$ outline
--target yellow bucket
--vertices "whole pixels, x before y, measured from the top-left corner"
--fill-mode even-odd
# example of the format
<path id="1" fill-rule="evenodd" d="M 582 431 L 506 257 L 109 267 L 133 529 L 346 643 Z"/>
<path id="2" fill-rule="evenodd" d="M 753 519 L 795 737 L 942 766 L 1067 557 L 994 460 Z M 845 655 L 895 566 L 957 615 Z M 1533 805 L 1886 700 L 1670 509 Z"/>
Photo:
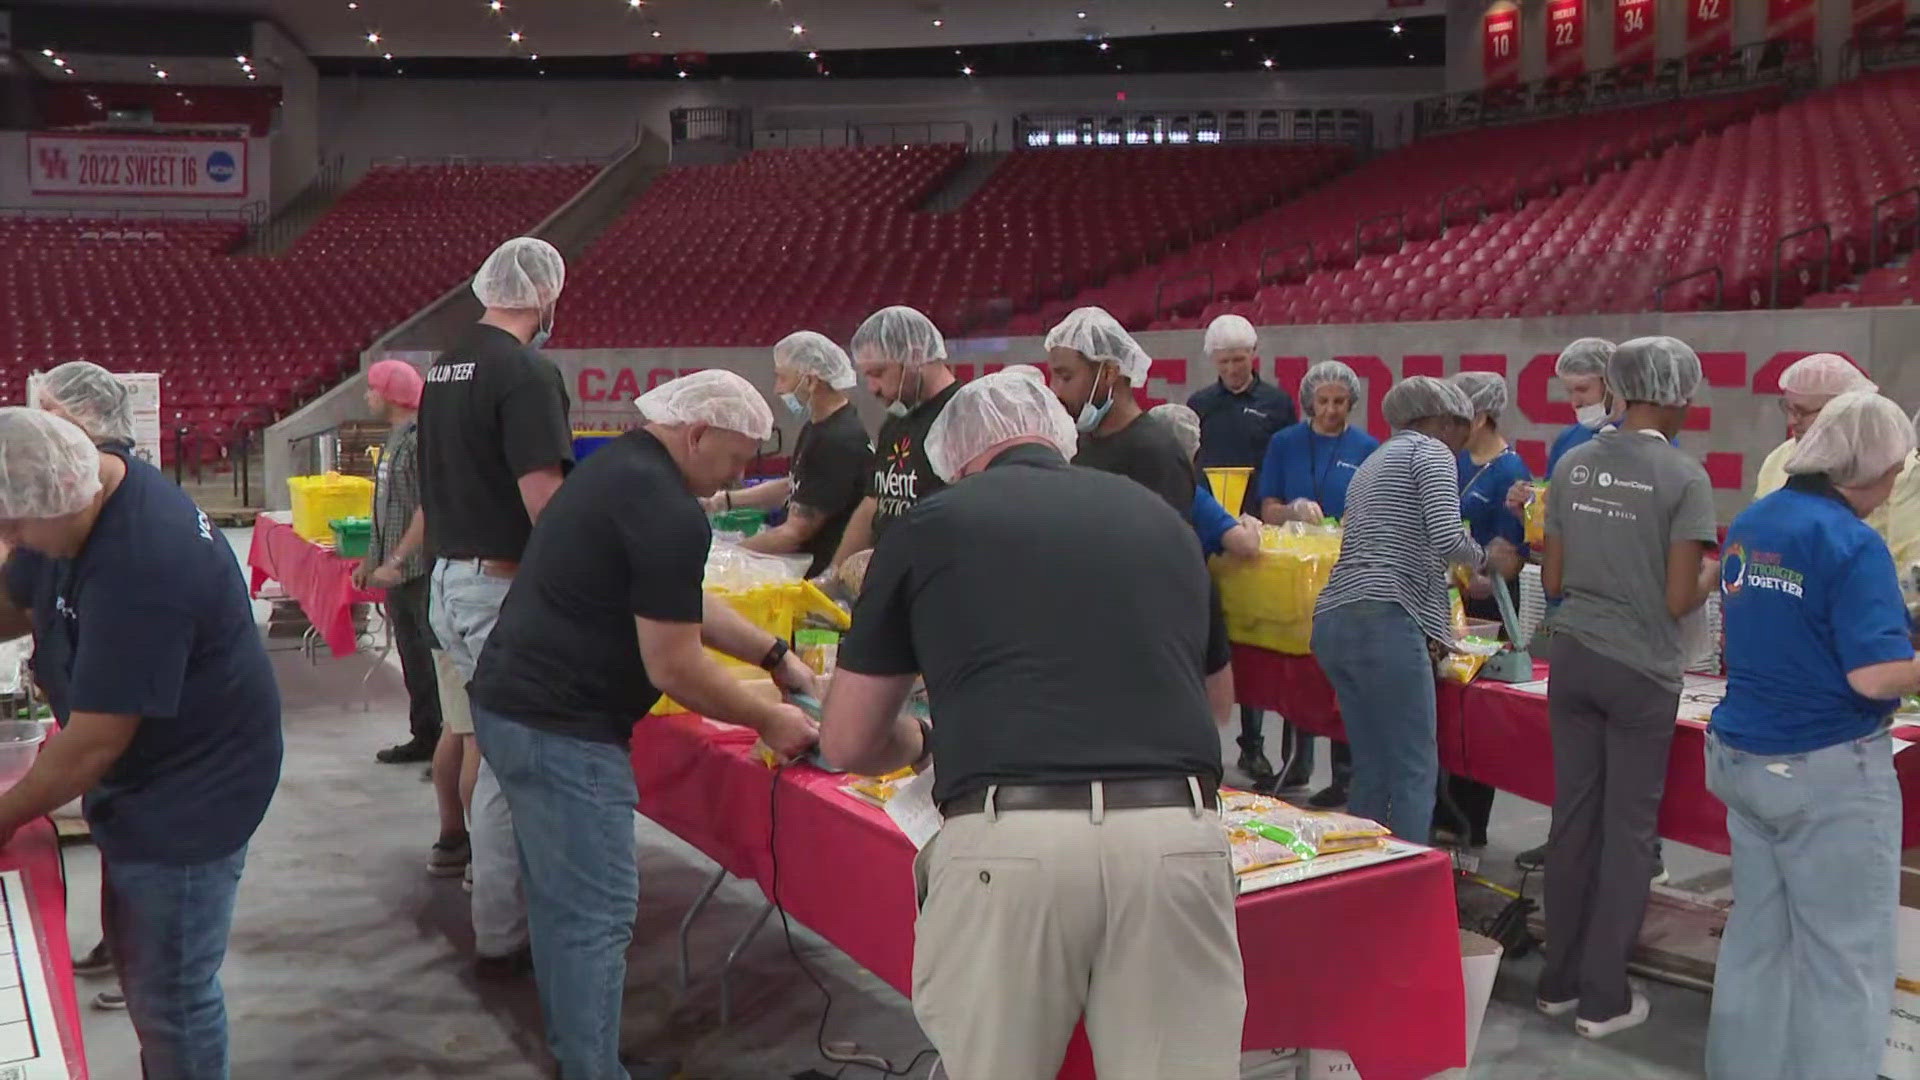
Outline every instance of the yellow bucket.
<path id="1" fill-rule="evenodd" d="M 1235 515 L 1240 513 L 1253 470 L 1249 467 L 1217 467 L 1204 470 L 1208 482 L 1214 496 L 1223 508 Z"/>
<path id="2" fill-rule="evenodd" d="M 332 473 L 320 475 L 292 477 L 288 479 L 292 505 L 293 527 L 298 535 L 310 541 L 332 543 L 331 521 L 338 518 L 371 517 L 375 484 L 369 479 Z"/>

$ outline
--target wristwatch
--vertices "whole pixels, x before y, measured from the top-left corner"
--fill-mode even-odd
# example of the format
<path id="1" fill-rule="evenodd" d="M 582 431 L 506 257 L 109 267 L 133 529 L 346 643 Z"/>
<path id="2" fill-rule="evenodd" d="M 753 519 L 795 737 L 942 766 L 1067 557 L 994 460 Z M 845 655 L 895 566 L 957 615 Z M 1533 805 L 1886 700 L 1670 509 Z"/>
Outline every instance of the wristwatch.
<path id="1" fill-rule="evenodd" d="M 772 646 L 759 664 L 760 668 L 771 673 L 775 671 L 791 650 L 786 640 L 776 638 Z"/>

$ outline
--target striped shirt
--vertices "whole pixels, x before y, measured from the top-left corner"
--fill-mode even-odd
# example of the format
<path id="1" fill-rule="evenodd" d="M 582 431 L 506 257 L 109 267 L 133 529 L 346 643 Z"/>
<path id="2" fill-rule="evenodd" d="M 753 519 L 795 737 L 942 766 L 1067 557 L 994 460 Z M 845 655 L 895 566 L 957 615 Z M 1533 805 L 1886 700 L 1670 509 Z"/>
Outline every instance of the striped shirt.
<path id="1" fill-rule="evenodd" d="M 1397 432 L 1363 462 L 1349 486 L 1340 555 L 1317 602 L 1316 615 L 1356 601 L 1381 601 L 1400 604 L 1429 637 L 1444 643 L 1454 640 L 1446 580 L 1449 563 L 1479 567 L 1484 555 L 1462 525 L 1456 460 L 1443 443 L 1426 435 L 1405 429 Z"/>

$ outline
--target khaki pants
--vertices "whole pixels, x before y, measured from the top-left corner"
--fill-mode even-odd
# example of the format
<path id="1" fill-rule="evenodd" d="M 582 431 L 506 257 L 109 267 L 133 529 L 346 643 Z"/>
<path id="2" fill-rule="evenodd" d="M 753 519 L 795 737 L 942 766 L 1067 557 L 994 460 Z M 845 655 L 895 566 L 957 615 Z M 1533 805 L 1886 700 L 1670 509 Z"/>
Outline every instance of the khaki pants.
<path id="1" fill-rule="evenodd" d="M 1233 874 L 1219 815 L 1196 807 L 1108 811 L 1099 818 L 1085 811 L 1030 811 L 972 814 L 949 819 L 915 865 L 923 905 L 917 922 L 912 995 L 917 1018 L 954 1080 L 1050 1080 L 1057 1072 L 1076 1023 L 1083 1017 L 1101 1080 L 1234 1080 L 1237 1076 L 1246 997 L 1235 922 Z"/>

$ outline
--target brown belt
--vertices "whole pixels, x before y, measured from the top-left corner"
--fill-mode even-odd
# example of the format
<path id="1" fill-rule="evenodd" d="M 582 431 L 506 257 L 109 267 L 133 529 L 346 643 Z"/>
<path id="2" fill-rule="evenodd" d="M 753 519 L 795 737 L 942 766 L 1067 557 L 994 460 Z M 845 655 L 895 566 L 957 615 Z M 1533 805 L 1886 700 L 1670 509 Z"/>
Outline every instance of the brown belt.
<path id="1" fill-rule="evenodd" d="M 1094 782 L 998 785 L 991 788 L 995 813 L 1028 810 L 1092 810 Z M 1190 807 L 1194 804 L 1193 784 L 1187 777 L 1106 781 L 1100 783 L 1103 809 L 1108 810 Z M 979 789 L 947 800 L 939 806 L 942 815 L 949 818 L 985 812 L 989 789 Z M 1202 780 L 1197 783 L 1201 805 L 1209 811 L 1218 807 L 1217 785 Z"/>
<path id="2" fill-rule="evenodd" d="M 479 568 L 483 574 L 498 578 L 512 579 L 516 574 L 519 566 L 518 561 L 482 559 L 478 561 Z"/>

